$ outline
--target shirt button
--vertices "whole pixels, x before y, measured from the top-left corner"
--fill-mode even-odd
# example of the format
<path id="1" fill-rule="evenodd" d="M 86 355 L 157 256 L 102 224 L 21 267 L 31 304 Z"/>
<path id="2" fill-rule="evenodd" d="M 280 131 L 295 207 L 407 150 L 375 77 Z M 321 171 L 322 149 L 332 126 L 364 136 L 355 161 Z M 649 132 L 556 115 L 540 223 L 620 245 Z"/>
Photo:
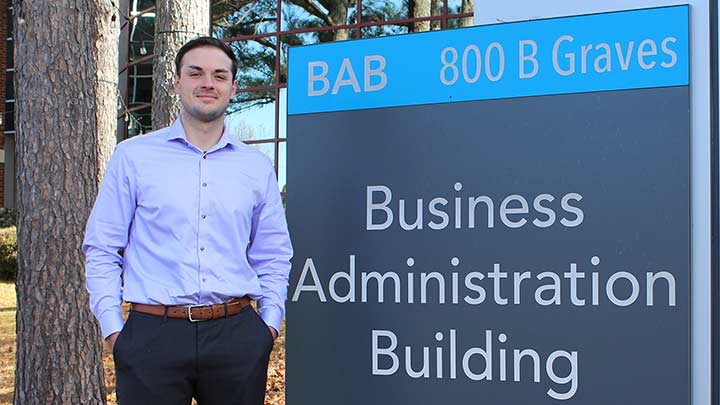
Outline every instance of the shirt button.
<path id="1" fill-rule="evenodd" d="M 204 251 L 206 249 L 204 247 L 200 247 L 200 251 Z"/>
<path id="2" fill-rule="evenodd" d="M 203 155 L 203 159 L 207 159 L 207 156 L 205 155 Z"/>
<path id="3" fill-rule="evenodd" d="M 208 280 L 206 278 L 202 278 L 202 281 L 205 282 Z"/>
<path id="4" fill-rule="evenodd" d="M 205 182 L 203 182 L 202 185 L 203 187 L 207 187 L 207 183 Z"/>
<path id="5" fill-rule="evenodd" d="M 201 218 L 202 216 L 202 219 L 204 219 L 208 216 L 206 214 L 202 214 Z"/>

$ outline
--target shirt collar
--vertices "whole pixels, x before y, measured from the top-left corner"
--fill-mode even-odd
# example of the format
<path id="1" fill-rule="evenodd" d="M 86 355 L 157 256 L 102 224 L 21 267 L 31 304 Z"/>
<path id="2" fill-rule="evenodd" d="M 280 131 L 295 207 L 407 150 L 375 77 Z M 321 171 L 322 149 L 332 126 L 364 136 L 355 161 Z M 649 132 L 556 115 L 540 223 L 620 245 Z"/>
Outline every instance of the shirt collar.
<path id="1" fill-rule="evenodd" d="M 180 117 L 178 116 L 174 123 L 169 127 L 166 136 L 166 140 L 169 141 L 180 139 L 189 145 L 189 142 Z M 223 133 L 217 144 L 210 149 L 215 150 L 224 148 L 229 144 L 235 148 L 239 147 L 240 141 L 229 133 L 227 124 L 224 124 Z"/>

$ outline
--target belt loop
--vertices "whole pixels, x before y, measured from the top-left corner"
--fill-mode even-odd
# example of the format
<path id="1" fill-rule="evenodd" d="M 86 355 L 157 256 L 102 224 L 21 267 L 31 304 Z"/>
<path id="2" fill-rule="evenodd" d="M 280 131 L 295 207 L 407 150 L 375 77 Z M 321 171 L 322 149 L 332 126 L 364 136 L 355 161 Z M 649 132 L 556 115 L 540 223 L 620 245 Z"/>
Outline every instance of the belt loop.
<path id="1" fill-rule="evenodd" d="M 166 322 L 167 322 L 168 314 L 168 306 L 164 306 L 164 310 L 163 321 Z"/>
<path id="2" fill-rule="evenodd" d="M 228 306 L 227 302 L 223 302 L 225 313 L 224 312 L 225 316 L 225 319 L 229 318 L 228 317 Z"/>

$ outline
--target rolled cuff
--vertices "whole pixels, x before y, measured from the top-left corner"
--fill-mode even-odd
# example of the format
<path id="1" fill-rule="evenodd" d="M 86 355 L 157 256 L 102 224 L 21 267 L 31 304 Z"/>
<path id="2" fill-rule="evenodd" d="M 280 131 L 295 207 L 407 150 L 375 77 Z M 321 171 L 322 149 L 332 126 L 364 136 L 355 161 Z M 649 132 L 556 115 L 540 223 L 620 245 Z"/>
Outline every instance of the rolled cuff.
<path id="1" fill-rule="evenodd" d="M 107 337 L 114 333 L 122 330 L 124 323 L 121 312 L 111 311 L 107 311 L 100 317 L 99 321 L 102 333 L 103 339 L 107 339 Z"/>
<path id="2" fill-rule="evenodd" d="M 264 309 L 260 308 L 260 315 L 264 322 L 268 325 L 272 327 L 279 333 L 280 333 L 282 318 L 282 312 L 274 308 L 268 308 Z"/>

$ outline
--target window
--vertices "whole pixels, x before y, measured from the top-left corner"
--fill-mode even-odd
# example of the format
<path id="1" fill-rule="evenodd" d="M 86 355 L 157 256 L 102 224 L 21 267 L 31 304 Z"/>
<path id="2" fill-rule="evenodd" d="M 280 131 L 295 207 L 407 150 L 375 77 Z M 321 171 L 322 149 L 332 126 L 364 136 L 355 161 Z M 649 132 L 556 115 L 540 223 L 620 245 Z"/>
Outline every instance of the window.
<path id="1" fill-rule="evenodd" d="M 228 0 L 214 0 L 212 4 L 212 35 L 229 43 L 239 59 L 237 96 L 231 101 L 225 120 L 232 134 L 265 153 L 274 163 L 281 190 L 285 192 L 285 157 L 286 143 L 285 102 L 287 82 L 287 56 L 289 47 L 325 42 L 375 37 L 472 25 L 472 0 L 358 0 L 349 6 L 343 2 L 257 0 L 251 3 Z M 125 136 L 149 132 L 152 94 L 152 62 L 154 22 L 154 0 L 134 0 L 130 6 L 129 41 L 128 62 L 123 69 L 127 71 L 127 88 L 124 93 L 125 107 Z"/>

